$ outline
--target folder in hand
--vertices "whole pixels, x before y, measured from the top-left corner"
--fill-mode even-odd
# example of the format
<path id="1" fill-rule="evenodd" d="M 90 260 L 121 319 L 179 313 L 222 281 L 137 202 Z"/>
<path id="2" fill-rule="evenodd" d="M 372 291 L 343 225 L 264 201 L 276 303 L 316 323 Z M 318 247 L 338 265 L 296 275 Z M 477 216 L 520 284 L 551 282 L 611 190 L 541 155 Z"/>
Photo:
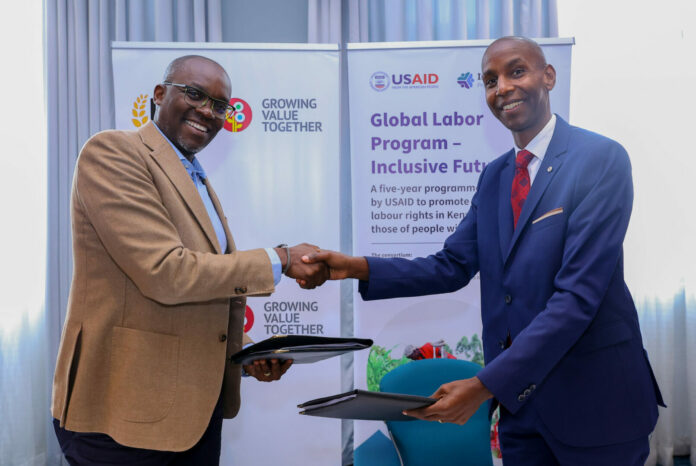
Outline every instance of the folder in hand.
<path id="1" fill-rule="evenodd" d="M 299 413 L 307 415 L 345 419 L 404 421 L 417 419 L 401 414 L 403 410 L 425 407 L 435 403 L 437 399 L 419 396 L 393 393 L 375 392 L 357 389 L 352 391 L 340 394 L 308 401 L 299 405 L 298 408 L 305 408 Z"/>
<path id="2" fill-rule="evenodd" d="M 288 335 L 286 336 L 275 336 L 252 345 L 236 353 L 230 357 L 231 361 L 238 364 L 249 364 L 256 360 L 278 359 L 283 360 L 291 359 L 296 363 L 304 364 L 311 363 L 353 351 L 369 348 L 373 343 L 371 339 L 343 338 L 297 335 Z"/>

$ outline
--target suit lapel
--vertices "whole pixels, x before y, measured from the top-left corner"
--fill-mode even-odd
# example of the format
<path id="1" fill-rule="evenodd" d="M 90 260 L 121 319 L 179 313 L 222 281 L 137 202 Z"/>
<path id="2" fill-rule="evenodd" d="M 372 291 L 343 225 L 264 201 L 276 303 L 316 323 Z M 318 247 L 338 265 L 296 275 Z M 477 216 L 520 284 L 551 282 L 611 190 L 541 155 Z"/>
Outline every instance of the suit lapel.
<path id="1" fill-rule="evenodd" d="M 513 217 L 511 203 L 511 189 L 514 176 L 515 166 L 514 160 L 515 154 L 513 149 L 506 156 L 506 161 L 504 166 L 500 173 L 499 186 L 499 194 L 498 198 L 499 204 L 498 209 L 499 241 L 500 243 L 501 257 L 506 258 L 508 250 L 513 233 Z"/>
<path id="2" fill-rule="evenodd" d="M 150 154 L 172 183 L 177 190 L 204 232 L 214 250 L 219 254 L 221 253 L 215 231 L 199 193 L 191 178 L 176 153 L 166 139 L 161 135 L 150 121 L 146 126 L 140 129 L 139 133 L 144 144 L 151 150 Z"/>
<path id="3" fill-rule="evenodd" d="M 506 263 L 522 232 L 526 227 L 532 213 L 538 204 L 552 179 L 556 176 L 563 162 L 563 156 L 567 150 L 569 134 L 569 125 L 557 115 L 555 131 L 546 153 L 532 185 L 528 196 L 524 203 L 523 207 L 507 251 L 504 255 L 504 261 Z M 511 177 L 509 191 L 511 191 L 512 178 Z M 509 194 L 506 200 L 510 201 Z"/>

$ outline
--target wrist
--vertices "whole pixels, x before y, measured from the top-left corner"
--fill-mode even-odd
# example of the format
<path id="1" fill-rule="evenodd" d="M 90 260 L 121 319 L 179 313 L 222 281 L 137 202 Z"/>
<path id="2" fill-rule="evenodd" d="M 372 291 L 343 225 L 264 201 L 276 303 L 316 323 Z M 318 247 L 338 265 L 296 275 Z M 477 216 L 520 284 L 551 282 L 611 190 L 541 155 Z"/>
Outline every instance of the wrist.
<path id="1" fill-rule="evenodd" d="M 365 281 L 369 280 L 369 266 L 366 258 L 361 256 L 357 256 L 352 258 L 351 259 L 351 276 L 354 278 Z"/>
<path id="2" fill-rule="evenodd" d="M 286 274 L 290 267 L 290 250 L 287 244 L 282 243 L 274 248 L 279 257 L 281 261 L 282 274 Z"/>
<path id="3" fill-rule="evenodd" d="M 482 400 L 482 402 L 494 397 L 492 396 L 494 396 L 490 391 L 481 381 L 478 377 L 474 376 L 473 380 L 477 387 L 478 391 L 479 394 Z"/>

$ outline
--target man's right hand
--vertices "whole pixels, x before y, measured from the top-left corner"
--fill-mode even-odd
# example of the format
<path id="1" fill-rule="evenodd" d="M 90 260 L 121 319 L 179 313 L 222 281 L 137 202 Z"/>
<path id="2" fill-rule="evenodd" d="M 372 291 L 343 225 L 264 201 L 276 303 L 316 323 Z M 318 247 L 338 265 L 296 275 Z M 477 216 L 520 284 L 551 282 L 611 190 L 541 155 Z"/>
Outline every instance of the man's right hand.
<path id="1" fill-rule="evenodd" d="M 357 256 L 359 257 L 346 255 L 339 252 L 322 250 L 313 252 L 301 258 L 305 264 L 312 264 L 325 263 L 329 270 L 329 279 L 334 280 L 339 280 L 349 278 L 354 278 L 362 280 L 369 280 L 369 267 L 365 257 Z M 298 280 L 300 287 L 304 285 Z"/>
<path id="2" fill-rule="evenodd" d="M 289 277 L 295 278 L 298 283 L 302 282 L 302 287 L 306 289 L 312 289 L 322 284 L 329 278 L 328 267 L 323 263 L 304 263 L 302 258 L 320 250 L 317 246 L 306 243 L 303 243 L 289 248 L 290 256 L 290 264 L 285 274 Z M 287 260 L 287 255 L 285 250 L 280 248 L 275 249 L 281 259 L 282 266 L 285 268 Z"/>

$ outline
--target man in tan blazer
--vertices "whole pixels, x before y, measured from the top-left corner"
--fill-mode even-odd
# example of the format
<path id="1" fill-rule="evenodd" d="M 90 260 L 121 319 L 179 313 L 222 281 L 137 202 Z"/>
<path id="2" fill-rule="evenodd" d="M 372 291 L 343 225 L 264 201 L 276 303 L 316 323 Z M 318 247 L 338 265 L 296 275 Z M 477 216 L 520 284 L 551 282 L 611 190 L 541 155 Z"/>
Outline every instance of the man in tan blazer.
<path id="1" fill-rule="evenodd" d="M 154 120 L 137 131 L 106 131 L 93 136 L 82 149 L 75 170 L 71 206 L 74 258 L 74 274 L 54 379 L 52 409 L 57 435 L 67 459 L 73 464 L 218 464 L 222 418 L 233 418 L 239 410 L 241 367 L 230 362 L 229 357 L 250 340 L 242 333 L 246 296 L 272 294 L 281 271 L 314 287 L 328 278 L 327 268 L 304 264 L 299 258 L 317 248 L 310 245 L 237 251 L 219 202 L 195 156 L 222 128 L 231 92 L 230 78 L 220 64 L 200 56 L 185 56 L 171 62 L 165 74 L 165 81 L 154 88 L 154 102 L 158 107 Z M 278 380 L 290 365 L 267 361 L 244 367 L 247 373 L 262 381 Z"/>

